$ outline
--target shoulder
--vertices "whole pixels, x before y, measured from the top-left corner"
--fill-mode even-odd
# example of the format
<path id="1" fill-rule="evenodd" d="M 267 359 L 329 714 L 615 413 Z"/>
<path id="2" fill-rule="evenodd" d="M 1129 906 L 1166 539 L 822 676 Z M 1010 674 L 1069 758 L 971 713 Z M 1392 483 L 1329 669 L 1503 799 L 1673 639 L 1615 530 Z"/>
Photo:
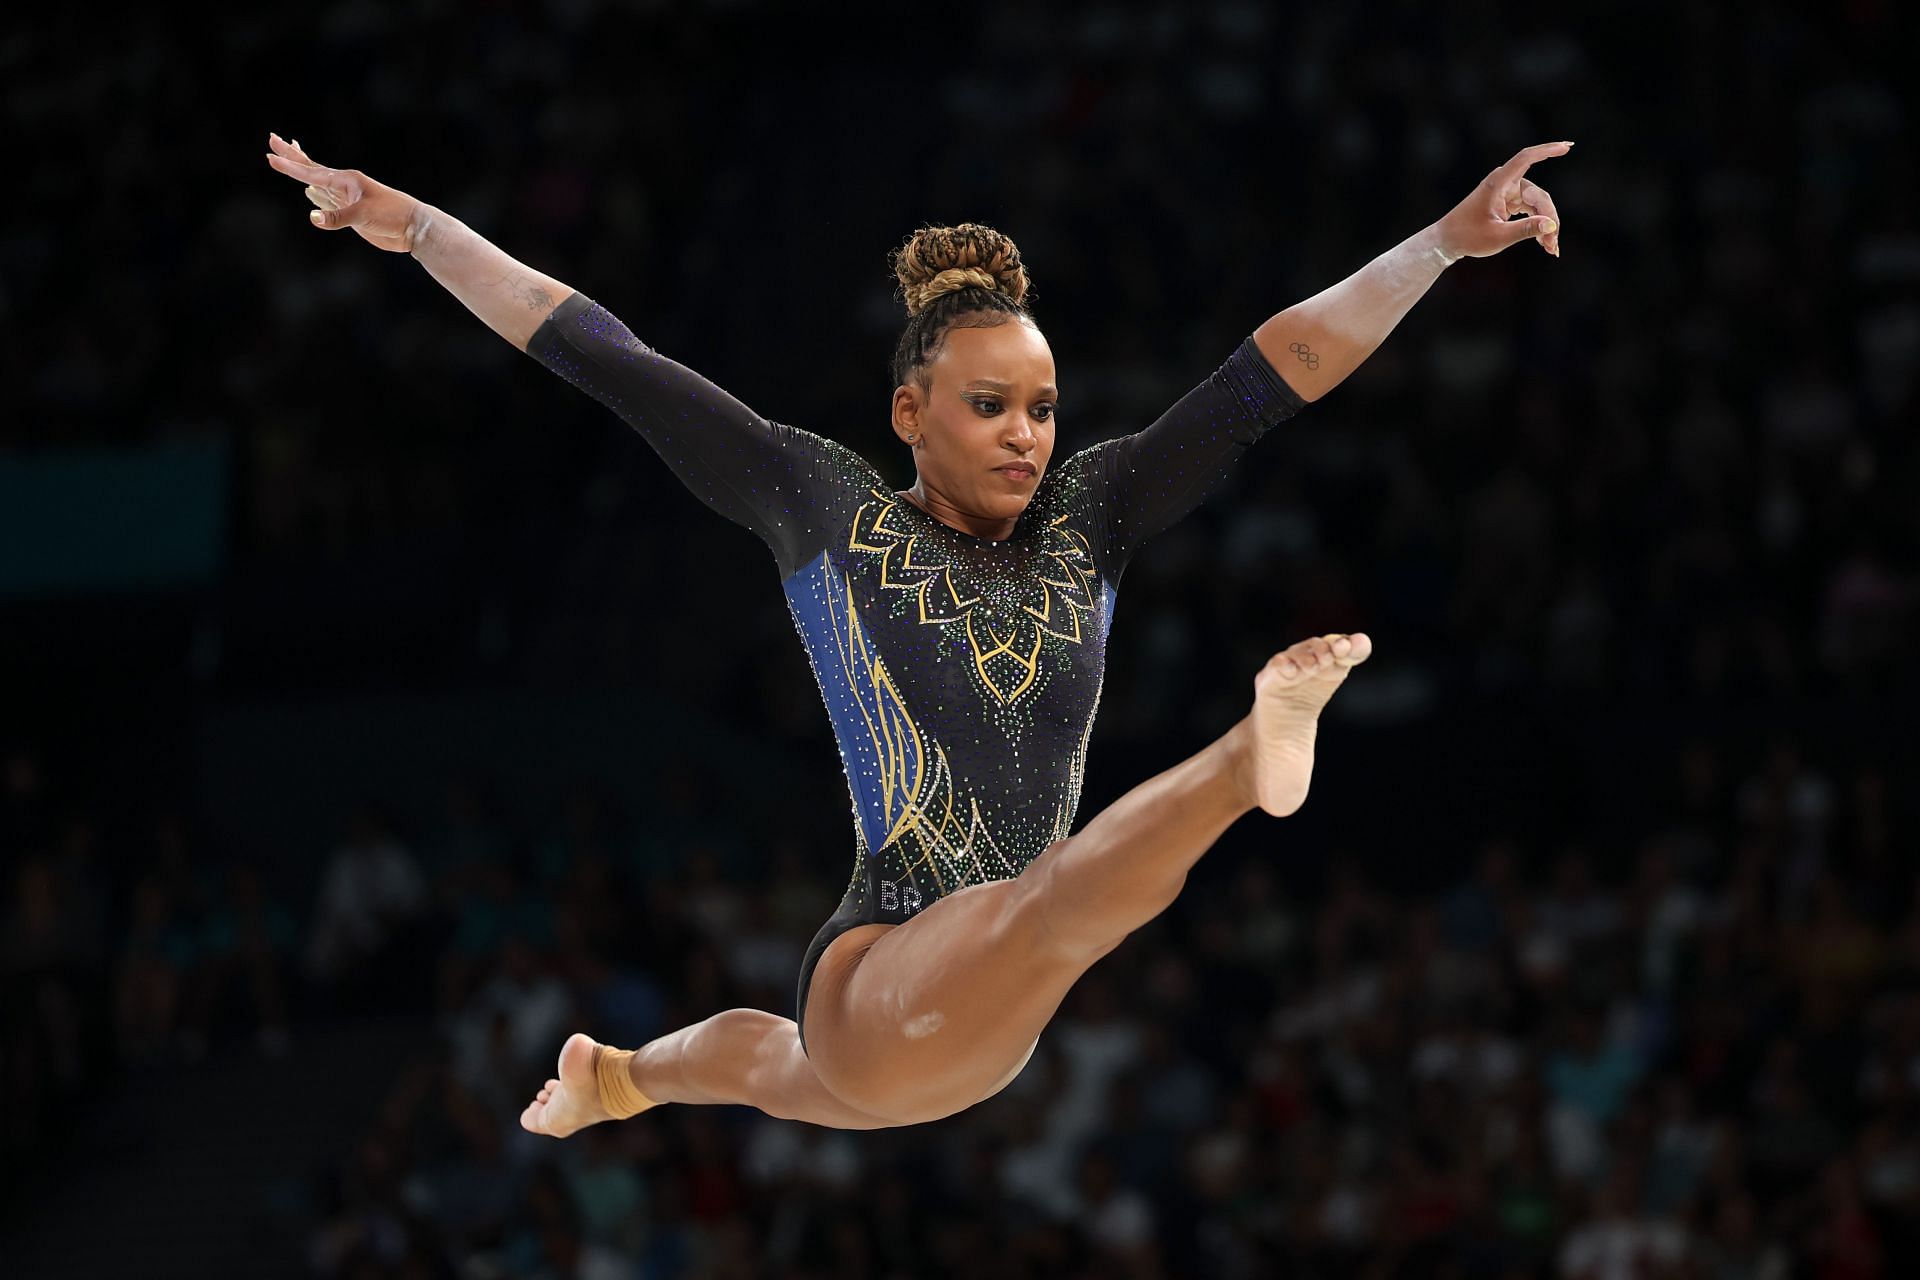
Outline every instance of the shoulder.
<path id="1" fill-rule="evenodd" d="M 872 489 L 891 489 L 877 468 L 862 455 L 837 440 L 802 432 L 814 442 L 819 477 L 862 497 Z"/>
<path id="2" fill-rule="evenodd" d="M 882 485 L 886 484 L 878 469 L 865 456 L 838 440 L 822 437 L 823 442 L 837 465 L 858 478 L 863 485 L 869 482 Z"/>
<path id="3" fill-rule="evenodd" d="M 814 462 L 814 474 L 820 480 L 838 480 L 846 486 L 863 492 L 876 486 L 885 487 L 886 483 L 877 469 L 862 455 L 837 440 L 786 424 L 774 422 L 771 426 L 787 445 L 810 455 Z"/>
<path id="4" fill-rule="evenodd" d="M 1078 449 L 1063 460 L 1051 464 L 1036 493 L 1036 502 L 1044 497 L 1056 496 L 1064 502 L 1084 492 L 1089 485 L 1097 483 L 1109 464 L 1112 451 L 1118 443 L 1119 439 L 1105 439 Z"/>

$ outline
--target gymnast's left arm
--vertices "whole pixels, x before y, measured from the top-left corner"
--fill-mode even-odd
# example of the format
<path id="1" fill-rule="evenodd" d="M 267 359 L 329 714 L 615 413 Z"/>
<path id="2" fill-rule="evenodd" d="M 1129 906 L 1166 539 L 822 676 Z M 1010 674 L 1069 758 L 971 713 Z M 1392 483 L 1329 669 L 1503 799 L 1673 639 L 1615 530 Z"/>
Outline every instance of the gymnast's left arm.
<path id="1" fill-rule="evenodd" d="M 1525 176 L 1530 165 L 1567 153 L 1574 143 L 1558 142 L 1528 147 L 1488 175 L 1469 196 L 1444 217 L 1376 258 L 1347 279 L 1271 317 L 1254 332 L 1254 341 L 1271 365 L 1306 402 L 1316 401 L 1351 374 L 1379 345 L 1446 268 L 1463 257 L 1487 257 L 1531 238 L 1556 258 L 1560 251 L 1559 219 L 1551 195 Z"/>

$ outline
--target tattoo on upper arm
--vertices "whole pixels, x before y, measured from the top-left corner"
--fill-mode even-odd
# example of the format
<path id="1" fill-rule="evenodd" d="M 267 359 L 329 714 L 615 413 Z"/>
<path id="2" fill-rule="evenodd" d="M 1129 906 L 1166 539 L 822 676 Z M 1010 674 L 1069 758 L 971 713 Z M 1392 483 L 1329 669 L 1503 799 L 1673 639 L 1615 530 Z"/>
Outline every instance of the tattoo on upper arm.
<path id="1" fill-rule="evenodd" d="M 1307 344 L 1299 342 L 1293 342 L 1289 348 L 1310 370 L 1318 370 L 1320 362 L 1319 354 L 1311 352 Z"/>

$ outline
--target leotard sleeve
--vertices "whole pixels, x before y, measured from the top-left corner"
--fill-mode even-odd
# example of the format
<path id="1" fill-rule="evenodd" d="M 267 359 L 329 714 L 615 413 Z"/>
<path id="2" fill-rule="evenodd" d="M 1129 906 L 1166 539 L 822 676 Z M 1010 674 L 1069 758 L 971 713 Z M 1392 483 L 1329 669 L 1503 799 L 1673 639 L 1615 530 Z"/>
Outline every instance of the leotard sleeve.
<path id="1" fill-rule="evenodd" d="M 774 552 L 783 580 L 819 552 L 866 492 L 883 481 L 869 464 L 844 446 L 800 429 L 768 420 L 704 377 L 642 343 L 619 319 L 576 290 L 546 319 L 528 342 L 528 354 L 611 409 L 639 433 L 697 498 L 717 513 L 755 532 Z"/>
<path id="2" fill-rule="evenodd" d="M 1306 402 L 1276 373 L 1250 335 L 1211 376 L 1194 388 L 1143 430 L 1089 449 L 1095 482 L 1104 492 L 1108 556 L 1117 575 L 1145 540 L 1164 530 L 1192 511 L 1217 487 L 1245 451 L 1274 426 L 1298 413 Z"/>

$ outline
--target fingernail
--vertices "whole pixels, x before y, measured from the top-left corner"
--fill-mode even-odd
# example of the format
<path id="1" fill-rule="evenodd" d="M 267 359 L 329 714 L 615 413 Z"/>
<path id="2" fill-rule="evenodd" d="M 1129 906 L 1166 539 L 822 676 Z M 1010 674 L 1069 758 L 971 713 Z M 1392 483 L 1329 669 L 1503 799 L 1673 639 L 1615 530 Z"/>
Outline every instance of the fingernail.
<path id="1" fill-rule="evenodd" d="M 1564 145 L 1570 148 L 1576 144 L 1574 142 L 1569 140 L 1570 141 L 1564 141 L 1562 145 Z"/>
<path id="2" fill-rule="evenodd" d="M 1551 234 L 1555 233 L 1560 229 L 1557 220 L 1549 219 L 1546 229 L 1546 233 Z"/>
<path id="3" fill-rule="evenodd" d="M 319 210 L 312 210 L 309 215 L 310 222 L 314 225 L 319 226 L 323 224 L 323 213 Z"/>

